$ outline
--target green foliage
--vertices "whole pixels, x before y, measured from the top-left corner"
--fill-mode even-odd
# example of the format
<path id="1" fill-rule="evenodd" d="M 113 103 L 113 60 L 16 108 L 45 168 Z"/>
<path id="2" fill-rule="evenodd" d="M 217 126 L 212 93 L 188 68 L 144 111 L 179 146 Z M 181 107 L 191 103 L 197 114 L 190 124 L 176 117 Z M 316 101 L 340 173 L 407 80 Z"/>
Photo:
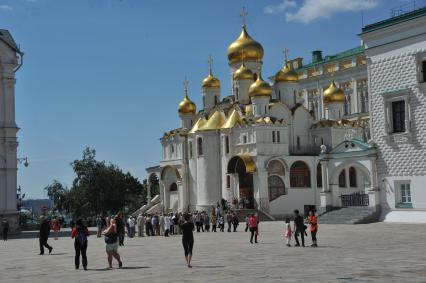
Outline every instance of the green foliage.
<path id="1" fill-rule="evenodd" d="M 126 208 L 131 212 L 137 210 L 146 200 L 146 192 L 145 188 L 138 179 L 134 177 L 129 173 L 124 173 L 118 166 L 111 164 L 107 164 L 103 161 L 96 160 L 96 152 L 94 149 L 86 148 L 81 159 L 73 161 L 71 165 L 75 173 L 75 177 L 71 189 L 65 191 L 61 198 L 64 198 L 63 208 L 75 217 L 86 217 L 93 216 L 97 214 L 108 214 L 115 213 Z"/>
<path id="2" fill-rule="evenodd" d="M 44 189 L 47 193 L 48 197 L 54 202 L 54 210 L 58 210 L 60 212 L 65 208 L 66 200 L 66 196 L 69 192 L 67 188 L 62 185 L 59 181 L 55 180 L 53 180 L 52 184 L 48 185 Z"/>

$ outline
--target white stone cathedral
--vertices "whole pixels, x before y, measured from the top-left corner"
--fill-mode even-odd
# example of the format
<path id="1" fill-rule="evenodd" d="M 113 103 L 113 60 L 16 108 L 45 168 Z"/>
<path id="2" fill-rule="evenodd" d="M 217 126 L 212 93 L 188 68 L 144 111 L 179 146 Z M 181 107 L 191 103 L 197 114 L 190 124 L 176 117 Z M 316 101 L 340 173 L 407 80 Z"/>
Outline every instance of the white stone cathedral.
<path id="1" fill-rule="evenodd" d="M 312 63 L 302 67 L 302 58 L 287 60 L 281 70 L 270 78 L 271 84 L 264 80 L 262 72 L 263 46 L 249 35 L 244 23 L 240 36 L 230 44 L 227 51 L 232 83 L 232 95 L 222 98 L 220 80 L 213 75 L 211 63 L 208 75 L 201 84 L 203 106 L 198 111 L 186 92 L 178 107 L 180 127 L 165 133 L 161 139 L 162 159 L 159 166 L 147 168 L 148 175 L 156 174 L 160 182 L 160 195 L 155 198 L 157 209 L 163 211 L 181 211 L 208 210 L 222 200 L 246 199 L 248 208 L 257 209 L 275 218 L 291 214 L 294 209 L 305 210 L 315 207 L 322 212 L 346 206 L 365 206 L 376 218 L 380 211 L 390 215 L 403 211 L 420 212 L 426 223 L 424 211 L 426 202 L 423 176 L 426 147 L 421 123 L 425 112 L 424 96 L 426 39 L 424 37 L 425 31 L 426 7 L 418 10 L 365 27 L 361 35 L 365 45 L 322 59 L 320 51 L 315 51 Z"/>

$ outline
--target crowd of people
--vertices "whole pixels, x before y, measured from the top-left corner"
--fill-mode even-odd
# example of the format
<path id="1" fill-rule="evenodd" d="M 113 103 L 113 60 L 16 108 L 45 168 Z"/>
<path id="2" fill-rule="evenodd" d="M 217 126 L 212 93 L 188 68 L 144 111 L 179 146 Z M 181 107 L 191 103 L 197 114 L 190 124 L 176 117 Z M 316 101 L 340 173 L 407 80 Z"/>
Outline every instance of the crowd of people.
<path id="1" fill-rule="evenodd" d="M 225 232 L 225 224 L 227 224 L 227 232 L 236 232 L 239 225 L 239 219 L 236 211 L 231 210 L 226 204 L 213 206 L 209 213 L 205 211 L 196 211 L 192 213 L 172 212 L 166 214 L 154 213 L 139 214 L 136 218 L 131 215 L 126 219 L 122 212 L 104 218 L 98 215 L 94 221 L 97 228 L 97 237 L 104 237 L 108 264 L 108 269 L 112 269 L 113 257 L 117 260 L 119 269 L 123 264 L 117 248 L 124 245 L 125 234 L 130 238 L 137 236 L 141 237 L 182 235 L 182 242 L 187 266 L 191 268 L 192 253 L 194 242 L 193 232 Z M 293 238 L 297 247 L 305 247 L 305 237 L 309 228 L 312 240 L 312 247 L 317 247 L 318 221 L 314 211 L 310 211 L 306 222 L 298 210 L 294 210 L 293 225 L 291 225 L 290 217 L 286 219 L 283 235 L 287 246 L 291 248 L 291 242 Z M 71 237 L 74 241 L 75 255 L 75 268 L 80 269 L 80 256 L 83 269 L 87 270 L 88 263 L 87 254 L 89 231 L 82 219 L 78 219 L 72 225 Z M 46 216 L 41 216 L 40 221 L 39 241 L 40 255 L 44 254 L 46 248 L 52 254 L 53 247 L 48 244 L 49 233 L 52 229 L 56 240 L 61 226 L 57 218 L 50 219 Z M 249 214 L 244 217 L 245 227 L 244 232 L 250 232 L 249 242 L 257 245 L 259 233 L 259 217 L 255 214 Z M 2 222 L 3 234 L 3 239 L 7 240 L 9 225 L 4 218 Z"/>

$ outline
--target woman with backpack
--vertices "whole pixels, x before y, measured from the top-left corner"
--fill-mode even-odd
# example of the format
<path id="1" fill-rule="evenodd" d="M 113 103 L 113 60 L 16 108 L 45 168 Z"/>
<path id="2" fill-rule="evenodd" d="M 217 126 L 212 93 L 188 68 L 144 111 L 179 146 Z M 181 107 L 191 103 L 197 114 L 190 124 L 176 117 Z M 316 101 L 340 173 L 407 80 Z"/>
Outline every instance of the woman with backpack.
<path id="1" fill-rule="evenodd" d="M 112 218 L 111 217 L 110 224 L 107 229 L 103 231 L 103 235 L 105 236 L 106 250 L 109 267 L 107 268 L 112 269 L 112 258 L 115 257 L 119 264 L 119 268 L 122 268 L 122 262 L 120 258 L 120 256 L 117 250 L 118 250 L 118 231 L 116 221 L 117 218 Z"/>
<path id="2" fill-rule="evenodd" d="M 88 244 L 87 238 L 90 234 L 87 228 L 83 223 L 82 219 L 78 219 L 76 222 L 76 226 L 72 229 L 71 236 L 71 237 L 75 239 L 74 243 L 75 253 L 75 269 L 77 270 L 79 269 L 80 261 L 80 253 L 82 258 L 82 262 L 84 270 L 87 270 L 87 257 L 86 253 Z"/>

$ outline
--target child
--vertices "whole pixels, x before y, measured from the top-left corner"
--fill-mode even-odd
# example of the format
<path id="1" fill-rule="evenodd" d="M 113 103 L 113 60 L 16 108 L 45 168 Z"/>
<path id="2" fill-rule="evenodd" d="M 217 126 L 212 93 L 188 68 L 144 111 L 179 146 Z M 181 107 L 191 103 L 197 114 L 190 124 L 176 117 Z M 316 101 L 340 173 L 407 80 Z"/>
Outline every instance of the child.
<path id="1" fill-rule="evenodd" d="M 290 243 L 292 234 L 293 233 L 291 227 L 290 223 L 290 219 L 288 218 L 286 218 L 285 223 L 285 229 L 284 236 L 286 240 L 286 246 L 291 247 Z"/>
<path id="2" fill-rule="evenodd" d="M 221 232 L 224 232 L 224 220 L 223 216 L 220 216 L 218 223 L 219 223 L 219 227 Z"/>

